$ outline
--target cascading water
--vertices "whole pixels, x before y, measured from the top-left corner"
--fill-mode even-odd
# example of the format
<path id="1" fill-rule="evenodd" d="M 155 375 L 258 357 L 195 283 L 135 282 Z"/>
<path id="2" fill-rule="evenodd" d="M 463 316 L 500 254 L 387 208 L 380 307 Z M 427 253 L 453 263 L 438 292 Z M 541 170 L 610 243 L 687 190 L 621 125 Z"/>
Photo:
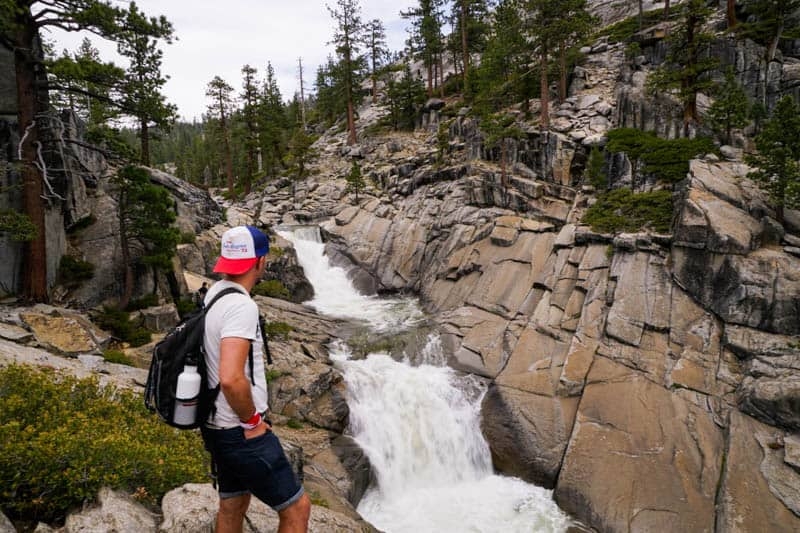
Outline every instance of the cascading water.
<path id="1" fill-rule="evenodd" d="M 459 374 L 446 366 L 438 337 L 432 333 L 422 351 L 398 362 L 386 353 L 372 353 L 366 359 L 352 360 L 346 343 L 338 341 L 331 346 L 331 356 L 344 373 L 350 412 L 350 432 L 369 458 L 377 480 L 359 503 L 358 511 L 377 528 L 388 533 L 411 532 L 563 532 L 571 523 L 551 499 L 551 492 L 516 479 L 493 474 L 489 449 L 480 431 L 480 403 L 485 390 L 483 382 L 473 376 Z M 355 290 L 342 269 L 330 266 L 316 226 L 278 232 L 294 244 L 299 261 L 315 290 L 315 298 L 308 303 L 324 314 L 367 321 L 376 331 L 401 331 L 422 320 L 423 315 L 414 299 L 385 299 L 361 295 Z"/>

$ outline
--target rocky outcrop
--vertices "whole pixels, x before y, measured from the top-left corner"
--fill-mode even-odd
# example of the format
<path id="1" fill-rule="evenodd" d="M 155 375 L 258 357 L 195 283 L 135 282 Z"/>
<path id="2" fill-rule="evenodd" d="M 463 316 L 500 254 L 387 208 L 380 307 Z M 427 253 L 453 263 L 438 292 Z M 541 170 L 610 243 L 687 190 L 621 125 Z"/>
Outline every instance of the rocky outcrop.
<path id="1" fill-rule="evenodd" d="M 800 526 L 797 495 L 788 487 L 800 484 L 800 472 L 787 460 L 786 441 L 797 428 L 797 353 L 798 258 L 784 250 L 794 237 L 776 230 L 764 197 L 743 177 L 746 167 L 713 159 L 692 162 L 690 175 L 679 198 L 672 235 L 602 235 L 576 223 L 585 201 L 574 190 L 570 200 L 550 181 L 532 179 L 532 187 L 514 175 L 504 193 L 490 170 L 475 162 L 457 179 L 449 181 L 423 176 L 424 163 L 411 175 L 384 169 L 387 194 L 343 209 L 324 225 L 333 248 L 344 250 L 387 288 L 418 291 L 441 325 L 442 340 L 454 367 L 494 379 L 483 403 L 483 426 L 496 468 L 555 489 L 555 498 L 564 509 L 604 531 L 659 530 L 721 531 L 719 523 L 735 524 L 744 511 L 743 491 L 772 511 L 774 531 L 790 531 Z M 758 453 L 747 454 L 745 426 L 764 428 Z M 537 206 L 554 205 L 563 202 L 564 215 L 543 217 Z M 523 197 L 528 212 L 508 208 L 507 197 Z M 734 466 L 724 458 L 735 450 L 741 460 Z M 760 482 L 742 486 L 748 476 Z M 410 179 L 417 179 L 413 187 L 402 186 Z"/>

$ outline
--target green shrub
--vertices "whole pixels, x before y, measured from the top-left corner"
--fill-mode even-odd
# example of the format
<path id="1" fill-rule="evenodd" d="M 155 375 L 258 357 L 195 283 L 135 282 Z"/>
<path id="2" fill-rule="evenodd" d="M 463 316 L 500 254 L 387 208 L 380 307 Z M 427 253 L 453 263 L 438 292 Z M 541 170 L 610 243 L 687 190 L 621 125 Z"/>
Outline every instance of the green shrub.
<path id="1" fill-rule="evenodd" d="M 150 293 L 145 295 L 140 298 L 131 300 L 126 308 L 127 311 L 134 311 L 156 306 L 159 304 L 159 299 L 157 294 Z"/>
<path id="2" fill-rule="evenodd" d="M 97 221 L 96 217 L 93 215 L 89 215 L 84 217 L 77 221 L 71 226 L 67 230 L 67 234 L 71 235 L 76 233 L 83 229 L 87 228 L 93 224 Z"/>
<path id="3" fill-rule="evenodd" d="M 112 332 L 115 337 L 136 347 L 146 344 L 151 341 L 151 333 L 140 325 L 131 322 L 129 313 L 116 307 L 112 307 L 104 306 L 102 311 L 95 316 L 94 321 L 101 328 Z"/>
<path id="4" fill-rule="evenodd" d="M 274 256 L 278 258 L 282 257 L 284 253 L 284 249 L 282 247 L 274 246 L 270 246 L 269 253 L 269 254 Z"/>
<path id="5" fill-rule="evenodd" d="M 287 340 L 289 334 L 294 328 L 288 324 L 284 322 L 265 322 L 265 332 L 270 339 L 278 339 Z"/>
<path id="6" fill-rule="evenodd" d="M 179 244 L 192 244 L 196 242 L 196 233 L 189 231 L 185 232 L 181 232 L 179 239 Z"/>
<path id="7" fill-rule="evenodd" d="M 290 299 L 291 295 L 290 291 L 278 280 L 269 280 L 267 281 L 263 281 L 257 284 L 252 290 L 253 294 L 263 296 L 287 300 Z"/>
<path id="8" fill-rule="evenodd" d="M 294 418 L 290 418 L 287 422 L 287 424 L 286 424 L 289 428 L 296 429 L 302 429 L 304 424 L 300 421 Z"/>
<path id="9" fill-rule="evenodd" d="M 598 35 L 603 36 L 607 35 L 610 43 L 623 42 L 631 39 L 635 33 L 639 32 L 639 19 L 638 14 L 609 26 L 603 29 Z M 662 21 L 664 12 L 662 8 L 658 8 L 643 13 L 642 22 L 643 27 L 646 28 Z M 680 10 L 675 9 L 670 12 L 670 19 L 674 19 L 680 15 Z"/>
<path id="10" fill-rule="evenodd" d="M 599 190 L 606 189 L 608 185 L 608 180 L 604 169 L 605 159 L 603 152 L 599 147 L 593 146 L 590 152 L 584 174 L 592 186 Z"/>
<path id="11" fill-rule="evenodd" d="M 176 308 L 178 313 L 181 318 L 185 317 L 188 314 L 198 309 L 198 305 L 192 298 L 188 297 L 180 298 L 176 303 Z"/>
<path id="12" fill-rule="evenodd" d="M 640 160 L 642 164 L 641 173 L 653 175 L 660 180 L 671 183 L 679 182 L 685 178 L 689 170 L 689 160 L 700 155 L 717 151 L 711 139 L 704 137 L 698 137 L 693 139 L 683 138 L 668 140 L 659 138 L 653 133 L 631 128 L 619 128 L 608 132 L 608 139 L 607 150 L 613 153 L 625 152 L 635 165 Z"/>
<path id="13" fill-rule="evenodd" d="M 108 349 L 103 352 L 103 356 L 106 361 L 113 363 L 126 365 L 130 366 L 134 364 L 130 357 L 120 350 Z"/>
<path id="14" fill-rule="evenodd" d="M 670 229 L 673 209 L 672 195 L 670 191 L 663 190 L 641 193 L 634 193 L 625 188 L 620 188 L 601 195 L 597 202 L 588 209 L 584 215 L 583 222 L 592 226 L 593 230 L 606 233 L 627 232 L 633 232 L 648 229 L 661 233 L 668 233 Z"/>
<path id="15" fill-rule="evenodd" d="M 285 374 L 281 371 L 273 369 L 268 369 L 270 370 L 267 370 L 265 378 L 267 383 L 270 383 L 276 379 L 284 375 Z"/>
<path id="16" fill-rule="evenodd" d="M 59 265 L 59 279 L 66 285 L 76 285 L 83 281 L 91 279 L 94 274 L 94 265 L 89 262 L 66 255 L 61 258 Z"/>
<path id="17" fill-rule="evenodd" d="M 58 375 L 52 370 L 41 370 L 15 365 L 0 370 L 0 507 L 13 520 L 54 522 L 63 520 L 67 512 L 94 500 L 100 488 L 106 486 L 136 494 L 147 503 L 157 504 L 166 492 L 185 483 L 205 481 L 206 463 L 202 443 L 197 433 L 175 430 L 164 424 L 144 408 L 140 394 L 127 390 L 100 387 L 96 378 L 82 379 Z"/>

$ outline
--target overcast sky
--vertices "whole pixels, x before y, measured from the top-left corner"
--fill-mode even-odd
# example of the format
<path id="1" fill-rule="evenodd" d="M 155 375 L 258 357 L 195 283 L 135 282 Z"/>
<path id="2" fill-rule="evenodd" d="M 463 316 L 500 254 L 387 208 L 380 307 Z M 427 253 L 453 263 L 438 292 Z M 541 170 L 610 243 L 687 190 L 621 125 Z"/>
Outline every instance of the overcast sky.
<path id="1" fill-rule="evenodd" d="M 273 65 L 284 100 L 288 100 L 299 90 L 298 59 L 302 57 L 305 87 L 312 88 L 318 66 L 324 63 L 333 50 L 327 43 L 332 39 L 334 22 L 325 5 L 336 6 L 335 0 L 137 0 L 140 10 L 150 16 L 165 15 L 173 25 L 178 40 L 171 45 L 162 45 L 164 53 L 162 72 L 171 77 L 163 89 L 168 101 L 177 105 L 183 120 L 200 119 L 207 106 L 205 92 L 208 82 L 218 75 L 234 88 L 237 94 L 241 92 L 241 67 L 247 63 L 258 70 L 259 79 L 263 80 L 268 60 Z M 361 0 L 363 22 L 379 18 L 386 28 L 389 48 L 393 51 L 401 50 L 407 37 L 407 21 L 398 16 L 400 11 L 419 4 L 417 0 Z M 55 41 L 55 48 L 59 55 L 62 49 L 75 50 L 85 35 L 100 49 L 102 59 L 124 65 L 123 61 L 116 55 L 114 46 L 91 34 L 70 34 L 52 30 L 44 39 Z"/>

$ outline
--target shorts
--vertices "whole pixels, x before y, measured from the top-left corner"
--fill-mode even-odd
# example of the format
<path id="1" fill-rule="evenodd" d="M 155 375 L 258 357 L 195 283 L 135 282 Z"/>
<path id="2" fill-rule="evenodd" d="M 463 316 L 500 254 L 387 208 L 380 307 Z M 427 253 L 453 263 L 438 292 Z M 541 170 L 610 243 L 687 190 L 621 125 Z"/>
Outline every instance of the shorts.
<path id="1" fill-rule="evenodd" d="M 215 429 L 203 427 L 201 429 L 206 448 L 211 453 L 212 461 L 216 468 L 218 489 L 220 498 L 224 499 L 248 494 L 252 494 L 276 511 L 281 511 L 296 502 L 304 493 L 277 437 L 271 430 L 262 435 L 251 439 L 245 439 L 243 428 Z"/>

